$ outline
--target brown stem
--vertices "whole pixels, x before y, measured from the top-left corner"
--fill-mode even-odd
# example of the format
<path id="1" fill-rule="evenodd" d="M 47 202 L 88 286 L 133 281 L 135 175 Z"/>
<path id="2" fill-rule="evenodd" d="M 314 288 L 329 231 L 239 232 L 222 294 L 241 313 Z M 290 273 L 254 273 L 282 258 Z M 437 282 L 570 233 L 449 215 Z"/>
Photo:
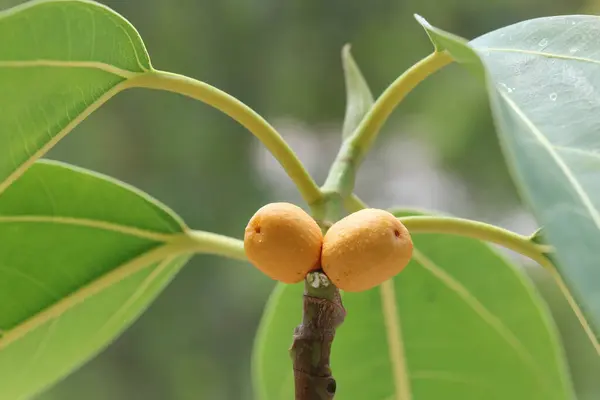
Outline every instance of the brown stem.
<path id="1" fill-rule="evenodd" d="M 336 382 L 331 373 L 330 365 L 330 352 L 336 329 L 344 320 L 346 313 L 342 303 L 339 291 L 322 272 L 313 272 L 308 275 L 305 281 L 305 286 L 302 323 L 294 330 L 294 339 L 290 352 L 293 362 L 295 382 L 295 400 L 333 400 L 336 390 Z"/>

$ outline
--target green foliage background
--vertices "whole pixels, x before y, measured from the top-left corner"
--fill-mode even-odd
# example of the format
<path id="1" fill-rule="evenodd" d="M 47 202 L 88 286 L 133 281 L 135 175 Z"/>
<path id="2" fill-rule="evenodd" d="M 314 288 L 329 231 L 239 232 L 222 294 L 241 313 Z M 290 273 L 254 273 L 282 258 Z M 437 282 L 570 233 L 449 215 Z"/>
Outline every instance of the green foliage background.
<path id="1" fill-rule="evenodd" d="M 401 0 L 345 1 L 293 0 L 213 1 L 106 0 L 102 2 L 126 17 L 140 32 L 157 68 L 181 73 L 203 80 L 238 97 L 275 124 L 321 183 L 338 145 L 345 100 L 340 54 L 342 46 L 350 41 L 354 55 L 376 95 L 411 64 L 432 51 L 429 40 L 412 16 L 416 12 L 438 26 L 467 38 L 528 18 L 600 10 L 593 1 L 495 0 Z M 135 89 L 120 94 L 85 121 L 48 156 L 111 175 L 144 190 L 173 208 L 194 228 L 241 237 L 246 221 L 258 207 L 270 201 L 301 201 L 276 164 L 260 150 L 258 142 L 234 122 L 218 112 L 195 101 L 171 94 Z M 249 368 L 252 344 L 263 306 L 274 283 L 246 264 L 208 256 L 196 256 L 153 305 L 122 337 L 89 363 L 42 396 L 41 400 L 170 399 L 252 400 Z M 359 177 L 357 193 L 374 206 L 389 207 L 395 202 L 413 206 L 435 206 L 462 216 L 503 223 L 520 207 L 500 154 L 483 86 L 455 64 L 436 75 L 409 96 L 392 118 Z M 435 173 L 413 179 L 411 185 L 388 184 L 381 177 L 402 172 L 415 145 L 424 146 L 429 155 L 423 162 Z M 436 173 L 452 175 L 452 185 L 438 185 Z M 21 1 L 0 0 L 3 9 Z M 392 154 L 397 162 L 381 163 Z"/>

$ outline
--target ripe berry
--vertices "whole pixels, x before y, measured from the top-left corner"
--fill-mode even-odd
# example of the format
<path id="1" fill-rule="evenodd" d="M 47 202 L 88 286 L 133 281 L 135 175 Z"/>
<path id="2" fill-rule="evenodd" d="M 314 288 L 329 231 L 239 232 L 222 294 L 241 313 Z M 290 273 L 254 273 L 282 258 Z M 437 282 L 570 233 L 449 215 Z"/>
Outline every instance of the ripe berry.
<path id="1" fill-rule="evenodd" d="M 365 209 L 349 215 L 335 223 L 327 232 L 324 238 L 321 260 L 323 270 L 332 282 L 340 289 L 351 292 L 356 292 L 371 289 L 398 274 L 409 262 L 412 256 L 413 246 L 410 234 L 404 225 L 393 215 L 387 211 L 376 209 Z"/>
<path id="2" fill-rule="evenodd" d="M 313 218 L 298 206 L 288 203 L 271 203 L 260 208 L 250 220 L 245 230 L 244 246 L 247 257 L 254 266 L 273 279 L 286 283 L 296 283 L 302 281 L 310 271 L 320 269 L 320 259 L 323 236 L 320 228 Z"/>

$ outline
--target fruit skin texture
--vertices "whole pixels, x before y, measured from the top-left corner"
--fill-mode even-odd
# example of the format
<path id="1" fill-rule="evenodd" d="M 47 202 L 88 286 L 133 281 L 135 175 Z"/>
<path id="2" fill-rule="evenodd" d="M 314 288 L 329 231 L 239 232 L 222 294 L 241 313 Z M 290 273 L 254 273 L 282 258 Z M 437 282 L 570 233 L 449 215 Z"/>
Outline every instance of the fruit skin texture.
<path id="1" fill-rule="evenodd" d="M 290 284 L 302 281 L 309 272 L 320 268 L 320 259 L 323 237 L 321 230 L 316 221 L 301 208 L 293 204 L 287 203 L 270 203 L 259 209 L 250 220 L 245 230 L 244 243 L 245 253 L 252 264 L 265 274 L 275 280 Z"/>
<path id="2" fill-rule="evenodd" d="M 321 261 L 324 272 L 339 289 L 350 292 L 357 292 L 371 289 L 398 274 L 409 262 L 412 256 L 413 244 L 410 234 L 404 225 L 393 215 L 387 211 L 376 209 L 364 209 L 347 216 L 334 224 L 327 232 L 324 238 Z"/>

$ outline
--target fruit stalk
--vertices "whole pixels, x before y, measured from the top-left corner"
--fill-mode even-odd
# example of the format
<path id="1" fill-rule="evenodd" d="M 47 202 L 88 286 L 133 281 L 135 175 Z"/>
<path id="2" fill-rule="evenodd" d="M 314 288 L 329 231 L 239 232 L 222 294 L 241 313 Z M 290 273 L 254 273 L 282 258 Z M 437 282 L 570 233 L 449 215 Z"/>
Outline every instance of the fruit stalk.
<path id="1" fill-rule="evenodd" d="M 332 375 L 330 364 L 330 353 L 336 330 L 343 322 L 346 314 L 339 291 L 322 272 L 310 272 L 305 280 L 302 323 L 294 331 L 294 340 L 289 352 L 292 358 L 295 382 L 295 400 L 333 400 L 336 390 L 336 382 Z"/>

